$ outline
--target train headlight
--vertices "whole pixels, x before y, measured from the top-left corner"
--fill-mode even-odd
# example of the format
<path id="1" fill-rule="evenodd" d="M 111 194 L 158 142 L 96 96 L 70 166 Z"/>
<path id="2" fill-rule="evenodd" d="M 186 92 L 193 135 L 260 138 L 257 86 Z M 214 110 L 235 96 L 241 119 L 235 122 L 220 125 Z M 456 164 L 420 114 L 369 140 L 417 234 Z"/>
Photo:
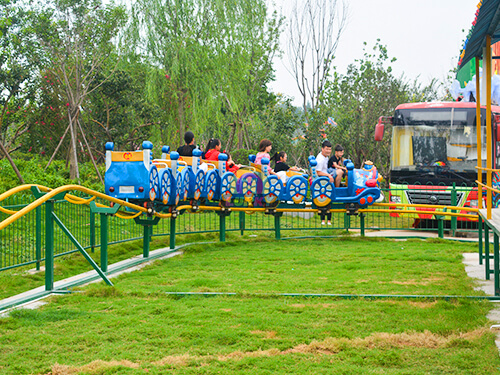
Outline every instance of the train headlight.
<path id="1" fill-rule="evenodd" d="M 401 198 L 400 196 L 392 195 L 391 196 L 391 202 L 394 203 L 401 203 Z"/>
<path id="2" fill-rule="evenodd" d="M 109 192 L 111 192 L 111 193 L 115 191 L 115 188 L 111 186 L 110 188 L 109 186 Z"/>
<path id="3" fill-rule="evenodd" d="M 144 190 L 144 189 L 142 186 L 138 188 L 138 191 L 142 193 Z"/>

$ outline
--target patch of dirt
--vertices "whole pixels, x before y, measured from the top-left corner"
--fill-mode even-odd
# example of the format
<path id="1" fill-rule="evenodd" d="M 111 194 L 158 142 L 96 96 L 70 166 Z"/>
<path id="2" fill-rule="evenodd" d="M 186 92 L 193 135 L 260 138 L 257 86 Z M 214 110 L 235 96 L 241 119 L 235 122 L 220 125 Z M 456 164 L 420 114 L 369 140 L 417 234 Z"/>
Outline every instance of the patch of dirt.
<path id="1" fill-rule="evenodd" d="M 476 340 L 489 332 L 489 328 L 480 328 L 473 331 L 445 336 L 435 334 L 429 331 L 396 333 L 378 332 L 364 338 L 341 338 L 329 337 L 322 341 L 313 341 L 308 344 L 300 344 L 292 348 L 282 351 L 276 348 L 247 352 L 237 351 L 226 354 L 201 356 L 192 356 L 188 354 L 168 356 L 150 364 L 156 366 L 164 366 L 185 367 L 194 363 L 198 366 L 208 366 L 214 361 L 237 361 L 247 358 L 269 357 L 296 353 L 318 355 L 334 355 L 347 348 L 379 349 L 412 347 L 433 349 L 453 346 L 462 341 Z M 121 366 L 136 369 L 141 365 L 130 361 L 113 361 L 107 362 L 98 360 L 83 366 L 77 367 L 55 364 L 48 375 L 71 375 L 82 372 L 94 373 L 101 372 L 107 368 Z M 255 330 L 249 333 L 262 335 L 266 338 L 276 338 L 276 332 Z M 423 302 L 414 302 L 418 304 L 426 304 Z M 433 302 L 427 304 L 432 306 Z"/>
<path id="2" fill-rule="evenodd" d="M 88 364 L 78 367 L 63 365 L 56 363 L 52 368 L 50 375 L 70 375 L 79 373 L 84 372 L 94 372 L 101 371 L 107 368 L 115 367 L 119 366 L 129 368 L 137 369 L 141 366 L 138 364 L 127 360 L 117 361 L 110 361 L 108 362 L 100 360 L 96 360 Z"/>
<path id="3" fill-rule="evenodd" d="M 430 308 L 437 304 L 437 301 L 429 302 L 410 301 L 409 301 L 408 303 L 413 306 L 418 307 L 423 309 L 426 308 Z"/>
<path id="4" fill-rule="evenodd" d="M 269 331 L 253 330 L 255 331 L 250 331 L 251 334 L 260 335 L 264 336 L 267 340 L 268 339 L 276 338 L 276 332 L 274 331 Z"/>

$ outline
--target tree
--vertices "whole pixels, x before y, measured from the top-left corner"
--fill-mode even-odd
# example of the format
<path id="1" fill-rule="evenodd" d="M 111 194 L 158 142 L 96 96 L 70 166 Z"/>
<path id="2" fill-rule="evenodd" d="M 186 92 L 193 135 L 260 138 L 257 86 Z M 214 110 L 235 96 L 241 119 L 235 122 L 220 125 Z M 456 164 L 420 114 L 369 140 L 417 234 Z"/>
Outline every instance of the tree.
<path id="1" fill-rule="evenodd" d="M 23 35 L 24 17 L 24 12 L 16 5 L 15 0 L 0 0 L 0 150 L 9 161 L 21 183 L 25 182 L 9 153 L 19 148 L 18 139 L 28 130 L 28 126 L 20 117 L 15 115 L 30 95 L 30 72 L 31 68 L 30 59 L 30 47 Z"/>
<path id="2" fill-rule="evenodd" d="M 249 141 L 245 129 L 258 102 L 267 96 L 265 86 L 272 77 L 272 59 L 278 48 L 279 31 L 283 21 L 276 14 L 268 17 L 264 0 L 224 0 L 218 1 L 196 0 L 138 0 L 133 9 L 134 19 L 130 45 L 133 50 L 141 49 L 146 61 L 164 70 L 162 75 L 155 68 L 148 79 L 147 88 L 148 97 L 168 112 L 169 125 L 177 124 L 178 142 L 182 142 L 183 133 L 189 128 L 195 128 L 200 134 L 209 133 L 211 137 L 217 134 L 227 133 L 228 128 L 232 128 L 228 135 L 230 140 L 236 135 L 240 147 L 244 141 L 248 147 Z"/>
<path id="3" fill-rule="evenodd" d="M 436 97 L 435 85 L 434 81 L 428 86 L 422 87 L 416 80 L 412 83 L 407 82 L 404 76 L 395 77 L 389 64 L 397 59 L 389 59 L 387 48 L 377 41 L 371 52 L 365 51 L 363 59 L 357 60 L 347 68 L 347 73 L 343 75 L 335 72 L 325 86 L 324 100 L 326 104 L 322 110 L 323 118 L 334 117 L 338 126 L 331 131 L 329 136 L 334 146 L 337 142 L 345 147 L 347 156 L 352 159 L 355 165 L 359 167 L 364 160 L 372 160 L 383 175 L 387 176 L 390 164 L 390 137 L 386 136 L 382 142 L 374 142 L 374 128 L 379 117 L 392 115 L 397 105 L 407 102 L 432 100 Z M 385 133 L 390 134 L 390 124 Z"/>
<path id="4" fill-rule="evenodd" d="M 302 105 L 306 122 L 308 124 L 306 137 L 311 151 L 315 147 L 314 142 L 322 121 L 316 115 L 322 100 L 322 96 L 333 61 L 336 49 L 347 20 L 347 7 L 344 1 L 330 0 L 306 0 L 300 9 L 296 2 L 292 11 L 289 23 L 289 36 L 287 53 L 289 61 L 289 68 L 295 80 L 302 97 Z"/>
<path id="5" fill-rule="evenodd" d="M 70 177 L 79 179 L 77 148 L 77 140 L 79 131 L 90 154 L 91 152 L 86 136 L 82 128 L 80 119 L 81 108 L 85 106 L 88 95 L 99 86 L 95 82 L 103 67 L 113 55 L 115 49 L 113 42 L 117 36 L 121 25 L 126 21 L 126 14 L 124 8 L 116 6 L 112 3 L 105 5 L 99 0 L 55 0 L 51 1 L 42 1 L 31 11 L 33 30 L 35 38 L 33 42 L 37 44 L 39 64 L 54 80 L 53 91 L 67 107 L 68 125 L 67 130 L 63 135 L 56 151 L 65 138 L 66 134 L 70 133 Z"/>

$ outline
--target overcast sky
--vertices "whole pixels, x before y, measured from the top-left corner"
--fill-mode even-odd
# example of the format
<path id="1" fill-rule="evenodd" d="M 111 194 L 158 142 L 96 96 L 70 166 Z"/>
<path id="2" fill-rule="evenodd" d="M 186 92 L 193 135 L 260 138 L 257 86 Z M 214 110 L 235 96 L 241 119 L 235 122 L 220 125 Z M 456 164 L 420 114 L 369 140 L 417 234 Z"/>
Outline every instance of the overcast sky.
<path id="1" fill-rule="evenodd" d="M 451 68 L 456 66 L 462 43 L 471 26 L 479 0 L 346 0 L 349 8 L 349 19 L 345 30 L 341 37 L 334 62 L 339 73 L 345 73 L 348 65 L 363 56 L 363 42 L 367 42 L 369 47 L 373 47 L 378 37 L 388 49 L 389 56 L 397 58 L 396 62 L 392 64 L 395 74 L 399 75 L 403 73 L 409 79 L 419 78 L 422 83 L 428 83 L 433 77 L 443 81 Z M 277 81 L 271 84 L 272 90 L 295 98 L 294 104 L 298 106 L 301 101 L 295 82 L 283 65 L 287 60 L 285 55 L 281 61 L 277 59 L 275 63 Z M 277 6 L 282 9 L 283 14 L 287 17 L 293 0 L 275 0 Z M 286 38 L 282 38 L 282 44 L 286 43 Z M 286 51 L 285 45 L 281 50 Z"/>

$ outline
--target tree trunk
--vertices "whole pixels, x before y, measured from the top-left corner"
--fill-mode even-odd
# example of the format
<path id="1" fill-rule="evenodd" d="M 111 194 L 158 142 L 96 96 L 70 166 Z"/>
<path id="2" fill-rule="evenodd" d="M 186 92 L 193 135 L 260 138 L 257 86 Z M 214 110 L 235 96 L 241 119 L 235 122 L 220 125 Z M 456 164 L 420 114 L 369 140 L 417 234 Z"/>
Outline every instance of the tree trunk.
<path id="1" fill-rule="evenodd" d="M 185 131 L 184 107 L 184 97 L 182 94 L 179 98 L 178 105 L 178 110 L 179 130 L 179 144 L 183 145 L 183 139 Z"/>
<path id="2" fill-rule="evenodd" d="M 70 150 L 70 155 L 69 159 L 70 163 L 70 179 L 77 179 L 77 183 L 80 184 L 80 180 L 78 164 L 77 151 L 76 143 L 77 133 L 73 123 L 70 111 L 68 109 L 68 113 L 70 124 L 71 143 Z"/>
<path id="3" fill-rule="evenodd" d="M 0 140 L 0 148 L 3 152 L 5 155 L 5 156 L 9 161 L 17 176 L 19 180 L 22 184 L 25 184 L 25 182 L 18 169 L 12 158 L 10 156 L 8 152 L 5 148 L 2 142 Z"/>

